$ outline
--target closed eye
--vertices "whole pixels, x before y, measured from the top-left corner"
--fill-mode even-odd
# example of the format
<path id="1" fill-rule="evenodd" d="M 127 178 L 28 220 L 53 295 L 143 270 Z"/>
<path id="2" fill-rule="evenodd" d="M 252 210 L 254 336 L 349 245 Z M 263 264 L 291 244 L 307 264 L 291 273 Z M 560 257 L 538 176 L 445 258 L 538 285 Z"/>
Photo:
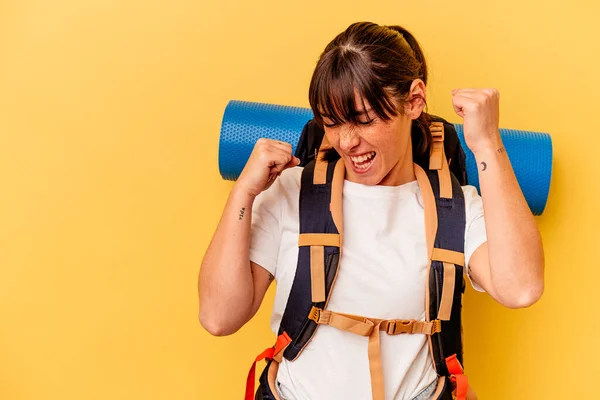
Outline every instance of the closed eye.
<path id="1" fill-rule="evenodd" d="M 372 119 L 361 121 L 363 120 L 356 120 L 355 124 L 356 123 L 362 125 L 371 125 L 376 119 L 377 118 L 372 118 Z M 338 123 L 329 123 L 329 124 L 324 122 L 323 125 L 328 128 L 335 128 L 340 126 L 342 124 Z"/>

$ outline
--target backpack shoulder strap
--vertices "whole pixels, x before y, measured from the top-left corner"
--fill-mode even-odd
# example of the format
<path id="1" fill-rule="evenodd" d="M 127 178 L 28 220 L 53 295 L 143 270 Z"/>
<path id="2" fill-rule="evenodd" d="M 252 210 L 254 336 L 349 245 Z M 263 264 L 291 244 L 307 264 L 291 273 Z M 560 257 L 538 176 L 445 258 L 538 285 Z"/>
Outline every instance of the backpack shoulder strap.
<path id="1" fill-rule="evenodd" d="M 317 330 L 318 325 L 314 320 L 309 318 L 313 306 L 322 309 L 326 306 L 336 278 L 340 260 L 343 237 L 342 216 L 342 189 L 345 172 L 343 160 L 327 161 L 323 156 L 329 146 L 325 139 L 317 157 L 305 166 L 302 174 L 299 204 L 299 243 L 298 262 L 296 272 L 288 300 L 279 329 L 279 336 L 285 333 L 292 339 L 282 354 L 287 360 L 296 359 Z"/>
<path id="2" fill-rule="evenodd" d="M 466 378 L 462 373 L 463 352 L 462 343 L 462 324 L 461 320 L 462 298 L 465 286 L 464 279 L 464 237 L 466 221 L 464 196 L 459 182 L 449 169 L 443 145 L 444 137 L 443 123 L 432 128 L 433 142 L 431 149 L 429 170 L 424 170 L 416 164 L 415 171 L 421 190 L 425 212 L 426 234 L 429 262 L 426 301 L 426 321 L 438 319 L 442 321 L 441 331 L 429 337 L 430 350 L 437 373 L 441 376 L 454 376 L 456 382 L 466 382 Z"/>

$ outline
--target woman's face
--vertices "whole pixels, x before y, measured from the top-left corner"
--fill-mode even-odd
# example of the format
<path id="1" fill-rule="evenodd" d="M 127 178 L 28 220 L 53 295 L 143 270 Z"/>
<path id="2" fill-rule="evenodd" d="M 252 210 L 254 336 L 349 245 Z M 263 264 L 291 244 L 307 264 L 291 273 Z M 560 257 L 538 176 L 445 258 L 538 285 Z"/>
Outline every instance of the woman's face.
<path id="1" fill-rule="evenodd" d="M 387 121 L 381 119 L 370 109 L 370 105 L 365 100 L 364 109 L 361 100 L 357 94 L 356 100 L 359 124 L 351 124 L 347 122 L 342 125 L 332 126 L 331 120 L 323 116 L 325 133 L 329 142 L 340 155 L 345 163 L 347 180 L 366 185 L 375 185 L 398 186 L 411 181 L 415 179 L 413 167 L 411 135 L 412 120 L 419 116 L 423 107 L 422 101 L 409 101 L 405 108 L 405 112 L 401 113 Z"/>

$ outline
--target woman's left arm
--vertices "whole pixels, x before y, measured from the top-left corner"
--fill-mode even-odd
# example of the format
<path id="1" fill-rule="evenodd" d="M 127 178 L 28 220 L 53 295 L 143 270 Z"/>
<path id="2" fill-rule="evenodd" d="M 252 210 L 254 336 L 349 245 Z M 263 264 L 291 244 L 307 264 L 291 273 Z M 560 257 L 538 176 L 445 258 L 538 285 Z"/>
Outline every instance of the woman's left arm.
<path id="1" fill-rule="evenodd" d="M 478 166 L 480 187 L 483 204 L 487 238 L 487 242 L 480 246 L 472 255 L 469 264 L 471 278 L 500 303 L 511 308 L 529 307 L 541 297 L 544 287 L 544 255 L 541 237 L 534 218 L 519 186 L 499 133 L 499 92 L 495 89 L 456 89 L 452 91 L 454 111 L 464 119 L 464 128 L 465 140 L 475 157 Z"/>

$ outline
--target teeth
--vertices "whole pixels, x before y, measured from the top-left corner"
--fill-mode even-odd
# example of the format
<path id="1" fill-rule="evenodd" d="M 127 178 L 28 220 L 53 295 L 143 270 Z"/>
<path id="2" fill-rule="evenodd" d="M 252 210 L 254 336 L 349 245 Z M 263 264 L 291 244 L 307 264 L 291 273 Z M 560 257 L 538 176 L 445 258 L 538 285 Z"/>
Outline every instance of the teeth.
<path id="1" fill-rule="evenodd" d="M 354 163 L 361 163 L 366 161 L 372 158 L 375 154 L 375 152 L 372 152 L 370 153 L 356 157 L 357 156 L 350 157 Z"/>

